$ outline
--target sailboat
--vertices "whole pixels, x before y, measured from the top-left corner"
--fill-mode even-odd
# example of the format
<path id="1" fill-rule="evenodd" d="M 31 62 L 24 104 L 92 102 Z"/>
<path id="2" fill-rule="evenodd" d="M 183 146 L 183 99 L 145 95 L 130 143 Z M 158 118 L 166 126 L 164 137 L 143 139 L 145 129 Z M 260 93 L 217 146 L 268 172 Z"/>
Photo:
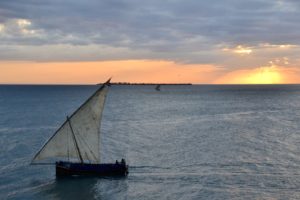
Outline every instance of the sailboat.
<path id="1" fill-rule="evenodd" d="M 56 164 L 56 176 L 81 175 L 112 176 L 114 175 L 121 176 L 128 174 L 128 166 L 126 163 L 125 159 L 123 159 L 114 163 L 100 163 L 100 124 L 105 103 L 106 96 L 110 85 L 110 78 L 92 95 L 69 117 L 66 120 L 54 134 L 37 153 L 32 160 L 32 164 Z"/>
<path id="2" fill-rule="evenodd" d="M 155 88 L 156 91 L 160 91 L 160 86 L 162 85 L 157 85 Z"/>

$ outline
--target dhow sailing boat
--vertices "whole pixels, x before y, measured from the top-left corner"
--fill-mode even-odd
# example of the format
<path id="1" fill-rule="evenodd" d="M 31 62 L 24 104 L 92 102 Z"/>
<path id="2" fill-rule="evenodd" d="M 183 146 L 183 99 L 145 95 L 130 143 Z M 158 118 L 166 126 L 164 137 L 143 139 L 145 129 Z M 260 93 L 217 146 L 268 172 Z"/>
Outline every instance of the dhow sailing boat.
<path id="1" fill-rule="evenodd" d="M 128 174 L 128 166 L 123 158 L 120 162 L 116 161 L 116 163 L 100 163 L 100 123 L 107 93 L 110 83 L 110 79 L 105 83 L 89 98 L 69 117 L 66 120 L 62 125 L 38 152 L 32 160 L 32 164 L 55 164 L 56 166 L 56 176 L 75 175 L 85 175 L 108 176 L 114 176 L 112 175 L 122 176 Z"/>
<path id="2" fill-rule="evenodd" d="M 161 85 L 157 85 L 155 88 L 156 91 L 160 91 L 160 89 Z"/>

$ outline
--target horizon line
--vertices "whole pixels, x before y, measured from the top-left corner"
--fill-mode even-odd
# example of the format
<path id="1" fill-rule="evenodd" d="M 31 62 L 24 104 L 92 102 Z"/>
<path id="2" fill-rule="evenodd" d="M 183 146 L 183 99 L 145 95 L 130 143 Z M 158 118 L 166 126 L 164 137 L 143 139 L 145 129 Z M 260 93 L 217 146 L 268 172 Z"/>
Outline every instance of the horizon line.
<path id="1" fill-rule="evenodd" d="M 133 85 L 131 86 L 138 85 L 142 86 L 145 85 L 300 85 L 300 83 L 260 83 L 254 84 L 250 83 L 242 83 L 238 84 L 232 83 L 233 84 L 228 83 L 224 84 L 226 83 L 144 83 L 126 82 L 112 82 L 111 85 Z M 0 86 L 95 86 L 103 84 L 104 83 L 93 83 L 95 84 L 89 83 L 0 83 Z"/>

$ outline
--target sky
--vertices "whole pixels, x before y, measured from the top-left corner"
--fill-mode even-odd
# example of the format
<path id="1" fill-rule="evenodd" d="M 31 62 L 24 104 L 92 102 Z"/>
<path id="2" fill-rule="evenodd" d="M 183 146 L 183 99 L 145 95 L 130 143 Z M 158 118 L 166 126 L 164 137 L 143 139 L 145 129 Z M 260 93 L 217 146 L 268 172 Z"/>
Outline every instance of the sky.
<path id="1" fill-rule="evenodd" d="M 31 0 L 0 0 L 0 84 L 93 84 L 101 82 L 112 76 L 114 81 L 164 83 L 228 84 L 259 84 L 300 83 L 300 0 L 212 0 L 208 1 L 200 0 L 151 0 L 146 1 L 136 0 Z"/>

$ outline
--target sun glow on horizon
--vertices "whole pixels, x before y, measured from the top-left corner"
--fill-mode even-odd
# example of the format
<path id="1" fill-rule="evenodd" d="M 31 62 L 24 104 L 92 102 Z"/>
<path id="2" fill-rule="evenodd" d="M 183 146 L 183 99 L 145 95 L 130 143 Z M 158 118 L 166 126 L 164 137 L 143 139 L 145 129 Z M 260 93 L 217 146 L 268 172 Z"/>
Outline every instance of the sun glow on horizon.
<path id="1" fill-rule="evenodd" d="M 252 69 L 245 69 L 233 71 L 226 74 L 222 76 L 213 83 L 220 84 L 292 84 L 299 83 L 299 78 L 300 72 L 297 68 L 287 67 L 282 67 L 274 65 L 270 65 L 272 66 L 264 66 Z"/>
<path id="2" fill-rule="evenodd" d="M 249 84 L 278 84 L 282 83 L 283 80 L 281 75 L 279 71 L 277 70 L 275 66 L 270 66 L 272 67 L 262 67 L 255 70 L 246 77 L 244 79 L 244 83 Z"/>
<path id="3" fill-rule="evenodd" d="M 283 66 L 283 62 L 273 62 L 268 66 L 264 66 L 256 68 L 240 69 L 229 71 L 222 67 L 212 65 L 188 64 L 177 63 L 169 61 L 137 60 L 123 60 L 121 61 L 78 62 L 25 62 L 21 61 L 15 62 L 0 62 L 0 84 L 94 84 L 103 82 L 109 77 L 113 76 L 113 82 L 151 83 L 182 83 L 205 84 L 300 84 L 300 70 L 296 67 Z"/>

